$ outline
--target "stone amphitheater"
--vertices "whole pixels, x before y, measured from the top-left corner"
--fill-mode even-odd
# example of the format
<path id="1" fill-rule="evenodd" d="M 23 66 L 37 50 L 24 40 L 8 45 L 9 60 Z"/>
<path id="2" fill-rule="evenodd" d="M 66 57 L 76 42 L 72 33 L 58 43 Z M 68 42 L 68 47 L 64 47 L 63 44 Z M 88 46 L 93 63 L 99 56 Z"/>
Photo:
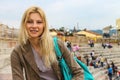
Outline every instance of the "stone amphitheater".
<path id="1" fill-rule="evenodd" d="M 108 62 L 113 61 L 118 68 L 119 70 L 120 68 L 120 48 L 119 50 L 120 46 L 115 43 L 112 43 L 113 47 L 114 48 L 108 49 L 110 48 L 103 49 L 103 48 L 100 43 L 98 43 L 94 45 L 96 46 L 92 48 L 91 48 L 87 45 L 84 44 L 84 46 L 83 44 L 80 50 L 80 54 L 78 55 L 84 55 L 88 54 L 89 55 L 92 50 L 95 50 L 96 55 L 103 55 L 103 57 L 107 58 Z M 109 79 L 105 79 L 107 78 L 107 74 L 106 73 L 107 69 L 103 68 L 94 68 L 89 66 L 90 70 L 94 76 L 95 80 L 107 80 Z"/>
<path id="2" fill-rule="evenodd" d="M 1 24 L 0 25 L 0 65 L 1 63 L 0 68 L 0 80 L 12 80 L 12 76 L 10 62 L 10 58 L 11 52 L 16 44 L 17 44 L 17 39 L 16 39 L 18 36 L 18 31 L 19 33 L 18 29 L 13 28 L 9 28 L 7 25 Z M 72 38 L 68 37 L 68 40 L 74 43 L 77 43 L 75 42 L 80 43 L 77 45 L 80 45 L 80 53 L 79 51 L 80 55 L 79 53 L 78 56 L 81 55 L 79 56 L 83 55 L 81 56 L 88 54 L 93 50 L 95 50 L 96 54 L 102 55 L 101 54 L 110 61 L 112 61 L 110 60 L 114 61 L 115 65 L 119 66 L 117 67 L 120 68 L 120 57 L 119 59 L 120 55 L 120 46 L 116 45 L 118 44 L 113 44 L 113 48 L 111 49 L 104 49 L 100 46 L 102 45 L 98 43 L 95 43 L 95 47 L 91 48 L 86 44 L 85 43 L 83 44 L 82 42 L 86 42 L 87 44 L 88 39 L 85 38 L 87 37 L 80 36 L 82 37 L 75 36 L 75 37 L 71 39 Z M 106 73 L 107 69 L 101 68 L 94 68 L 91 66 L 88 67 L 89 69 L 93 75 L 95 79 L 96 80 L 109 80 L 107 79 L 107 75 Z M 100 40 L 96 41 L 98 42 L 102 42 L 101 38 Z M 113 40 L 110 42 L 114 42 L 114 38 Z M 58 37 L 61 38 L 61 36 Z M 108 41 L 110 41 L 109 38 Z"/>
<path id="3" fill-rule="evenodd" d="M 12 80 L 12 76 L 10 62 L 10 58 L 11 52 L 16 44 L 17 44 L 17 40 L 16 38 L 18 34 L 15 33 L 19 30 L 15 30 L 14 28 L 10 29 L 5 25 L 1 24 L 0 25 L 0 65 L 1 63 L 0 68 L 0 80 Z M 119 66 L 118 67 L 119 69 L 120 65 L 120 57 L 119 59 L 120 55 L 120 46 L 119 46 L 115 43 L 113 43 L 113 48 L 111 49 L 107 49 L 109 48 L 104 49 L 102 48 L 100 43 L 95 43 L 95 47 L 91 48 L 87 45 L 89 44 L 81 43 L 84 42 L 86 39 L 86 43 L 87 43 L 87 39 L 84 37 L 83 36 L 80 40 L 78 37 L 74 37 L 74 39 L 69 38 L 71 39 L 69 40 L 75 40 L 72 42 L 76 42 L 80 43 L 77 45 L 80 45 L 80 51 L 78 55 L 78 56 L 81 55 L 79 56 L 83 55 L 82 56 L 86 54 L 88 54 L 93 50 L 95 50 L 96 54 L 102 55 L 101 54 L 110 61 L 112 61 L 110 60 L 114 61 L 115 65 Z M 90 66 L 88 67 L 91 72 L 93 75 L 95 79 L 96 80 L 109 80 L 107 79 L 107 75 L 106 73 L 107 69 L 101 68 L 94 68 Z M 12 35 L 7 34 L 9 33 Z M 2 26 L 4 27 L 1 27 Z"/>
<path id="4" fill-rule="evenodd" d="M 83 54 L 82 55 L 88 54 L 92 51 L 90 50 L 96 50 L 94 51 L 98 54 L 101 54 L 109 60 L 110 60 L 114 61 L 115 65 L 118 65 L 116 66 L 120 67 L 120 57 L 119 59 L 120 55 L 120 46 L 116 45 L 118 44 L 113 44 L 113 48 L 111 49 L 103 49 L 101 46 L 101 44 L 95 44 L 95 47 L 91 48 L 86 44 L 82 44 L 84 45 L 81 45 L 80 49 L 80 53 L 79 55 Z M 11 72 L 10 61 L 10 57 L 11 51 L 12 51 L 14 47 L 12 48 L 2 48 L 1 46 L 0 51 L 0 65 L 1 63 L 0 68 L 0 80 L 12 80 Z M 105 78 L 108 76 L 107 75 L 105 72 L 106 72 L 106 69 L 102 68 L 94 68 L 89 66 L 88 68 L 89 68 L 95 79 L 96 80 L 109 80 Z"/>

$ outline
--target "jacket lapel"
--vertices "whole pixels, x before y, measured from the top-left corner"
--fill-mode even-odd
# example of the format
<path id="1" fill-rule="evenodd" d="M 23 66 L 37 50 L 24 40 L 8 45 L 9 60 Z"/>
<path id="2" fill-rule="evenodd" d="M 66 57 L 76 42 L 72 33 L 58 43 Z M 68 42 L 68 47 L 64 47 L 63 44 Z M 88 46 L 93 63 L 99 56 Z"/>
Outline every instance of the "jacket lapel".
<path id="1" fill-rule="evenodd" d="M 29 41 L 27 41 L 27 43 L 23 46 L 24 52 L 24 54 L 22 55 L 24 55 L 27 62 L 29 63 L 30 67 L 32 67 L 32 68 L 39 76 L 39 72 L 40 73 L 34 58 L 33 52 Z"/>
<path id="2" fill-rule="evenodd" d="M 58 80 L 63 80 L 63 77 L 61 73 L 58 61 L 54 63 L 53 62 L 52 67 L 55 73 L 58 78 Z"/>

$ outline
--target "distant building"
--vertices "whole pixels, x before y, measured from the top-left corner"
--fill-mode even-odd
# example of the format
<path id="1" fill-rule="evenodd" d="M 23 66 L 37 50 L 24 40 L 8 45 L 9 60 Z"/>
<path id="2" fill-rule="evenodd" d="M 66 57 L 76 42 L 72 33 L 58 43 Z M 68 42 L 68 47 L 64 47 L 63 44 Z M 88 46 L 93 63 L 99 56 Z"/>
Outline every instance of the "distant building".
<path id="1" fill-rule="evenodd" d="M 110 38 L 110 29 L 113 27 L 110 25 L 103 28 L 103 37 L 106 38 Z"/>
<path id="2" fill-rule="evenodd" d="M 50 31 L 50 35 L 54 37 L 55 36 L 57 36 L 57 32 L 55 31 Z"/>
<path id="3" fill-rule="evenodd" d="M 116 26 L 117 30 L 120 29 L 120 18 L 116 20 Z"/>
<path id="4" fill-rule="evenodd" d="M 8 48 L 9 46 L 9 48 L 13 47 L 17 44 L 18 40 L 17 37 L 18 39 L 18 35 L 19 29 L 11 28 L 10 29 L 7 25 L 3 24 L 0 24 L 0 49 L 1 47 L 4 48 Z"/>
<path id="5" fill-rule="evenodd" d="M 116 20 L 116 25 L 117 33 L 117 37 L 120 43 L 120 18 Z"/>
<path id="6" fill-rule="evenodd" d="M 19 29 L 11 28 L 4 24 L 0 24 L 0 38 L 4 38 L 8 39 L 13 38 L 18 38 Z"/>
<path id="7" fill-rule="evenodd" d="M 88 30 L 84 30 L 77 32 L 76 35 L 85 36 L 88 38 L 90 38 L 94 40 L 95 41 L 98 39 L 102 38 L 102 35 L 99 34 L 95 32 Z"/>

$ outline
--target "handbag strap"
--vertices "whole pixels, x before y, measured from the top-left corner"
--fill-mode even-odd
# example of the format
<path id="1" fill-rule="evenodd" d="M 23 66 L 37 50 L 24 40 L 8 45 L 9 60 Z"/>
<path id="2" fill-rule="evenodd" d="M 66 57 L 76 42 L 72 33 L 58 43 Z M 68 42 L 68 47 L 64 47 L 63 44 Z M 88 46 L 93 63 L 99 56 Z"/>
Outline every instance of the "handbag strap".
<path id="1" fill-rule="evenodd" d="M 57 56 L 58 58 L 58 60 L 62 59 L 62 55 L 58 45 L 58 38 L 57 37 L 53 37 L 54 44 L 54 48 Z"/>

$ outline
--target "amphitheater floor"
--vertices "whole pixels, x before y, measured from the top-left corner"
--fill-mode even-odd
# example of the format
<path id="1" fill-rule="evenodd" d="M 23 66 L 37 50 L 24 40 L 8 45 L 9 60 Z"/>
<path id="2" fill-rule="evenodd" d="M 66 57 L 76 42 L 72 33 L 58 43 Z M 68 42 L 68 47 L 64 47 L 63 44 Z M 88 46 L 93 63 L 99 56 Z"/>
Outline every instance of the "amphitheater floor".
<path id="1" fill-rule="evenodd" d="M 11 74 L 0 74 L 0 80 L 12 80 Z"/>

